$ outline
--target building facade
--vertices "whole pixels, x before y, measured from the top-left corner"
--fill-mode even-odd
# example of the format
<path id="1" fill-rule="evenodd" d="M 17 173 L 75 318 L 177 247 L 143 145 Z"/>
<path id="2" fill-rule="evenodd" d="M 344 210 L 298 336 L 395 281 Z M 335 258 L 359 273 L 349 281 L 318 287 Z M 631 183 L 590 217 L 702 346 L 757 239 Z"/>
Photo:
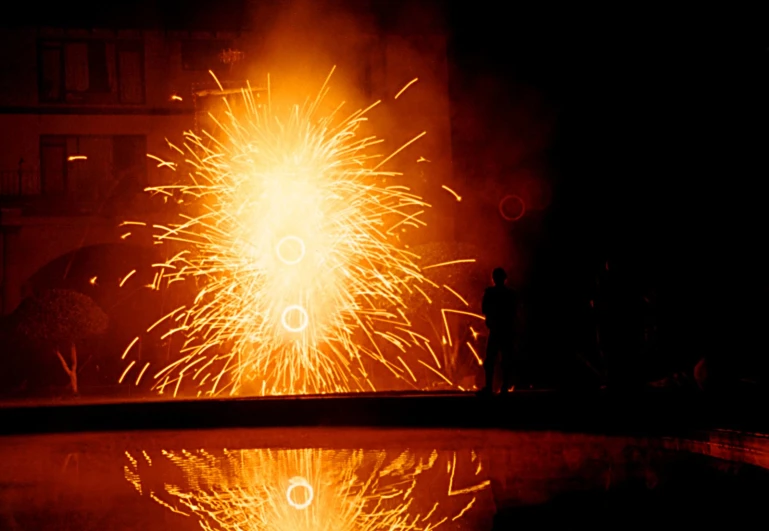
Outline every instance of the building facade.
<path id="1" fill-rule="evenodd" d="M 24 27 L 0 31 L 0 70 L 5 73 L 0 82 L 0 131 L 4 132 L 0 152 L 0 272 L 3 315 L 11 312 L 33 288 L 29 280 L 45 265 L 80 248 L 97 245 L 121 245 L 124 232 L 119 223 L 142 215 L 147 210 L 145 187 L 165 182 L 169 175 L 146 155 L 169 156 L 168 141 L 179 142 L 184 131 L 202 127 L 209 97 L 220 95 L 209 71 L 213 71 L 226 90 L 241 89 L 249 76 L 258 89 L 268 74 L 261 64 L 252 31 L 60 28 L 52 27 Z M 446 42 L 442 36 L 415 36 L 379 33 L 353 36 L 367 51 L 365 59 L 351 66 L 364 98 L 390 100 L 412 79 L 418 77 L 422 90 L 409 90 L 408 97 L 401 96 L 399 112 L 389 117 L 388 132 L 396 132 L 393 142 L 402 142 L 422 130 L 429 131 L 418 150 L 407 156 L 405 170 L 417 176 L 413 187 L 435 205 L 451 199 L 439 186 L 452 183 Z M 441 210 L 433 225 L 445 232 L 450 216 Z"/>

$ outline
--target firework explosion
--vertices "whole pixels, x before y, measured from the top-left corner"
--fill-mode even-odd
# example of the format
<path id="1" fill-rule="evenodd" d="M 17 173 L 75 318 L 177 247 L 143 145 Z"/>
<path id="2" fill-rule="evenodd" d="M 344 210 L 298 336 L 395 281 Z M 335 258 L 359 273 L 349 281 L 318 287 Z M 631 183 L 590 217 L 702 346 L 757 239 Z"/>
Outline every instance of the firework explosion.
<path id="1" fill-rule="evenodd" d="M 214 454 L 204 450 L 175 452 L 165 451 L 153 458 L 145 452 L 134 455 L 127 453 L 128 462 L 124 468 L 125 477 L 139 492 L 174 512 L 196 517 L 204 530 L 298 531 L 302 530 L 325 531 L 432 531 L 449 522 L 461 521 L 476 503 L 478 493 L 488 488 L 489 481 L 480 479 L 483 469 L 478 455 L 469 451 L 462 464 L 463 476 L 470 476 L 469 486 L 460 487 L 456 451 L 442 455 L 435 451 L 423 455 L 408 451 L 390 455 L 385 451 L 346 450 L 340 451 L 315 449 L 283 450 L 227 450 Z"/>
<path id="2" fill-rule="evenodd" d="M 262 395 L 322 393 L 375 389 L 371 367 L 382 367 L 414 388 L 425 388 L 424 374 L 447 381 L 428 339 L 412 330 L 406 299 L 430 284 L 417 265 L 419 259 L 400 241 L 404 230 L 425 225 L 420 216 L 429 205 L 398 182 L 401 173 L 384 170 L 388 161 L 425 133 L 421 133 L 386 158 L 375 150 L 381 140 L 359 132 L 371 107 L 341 118 L 341 106 L 325 116 L 320 111 L 328 90 L 328 78 L 314 101 L 282 112 L 272 105 L 259 103 L 250 89 L 237 96 L 243 110 L 236 113 L 227 98 L 225 118 L 215 119 L 219 134 L 186 134 L 183 149 L 176 148 L 191 169 L 182 183 L 148 189 L 188 208 L 178 223 L 157 227 L 156 242 L 181 248 L 159 268 L 153 287 L 183 281 L 195 285 L 195 300 L 172 311 L 159 321 L 171 325 L 163 337 L 184 337 L 178 358 L 154 375 L 154 390 L 178 392 L 182 382 L 211 397 L 222 393 Z M 161 165 L 178 171 L 176 164 L 159 160 Z M 120 380 L 134 367 L 132 361 Z M 146 364 L 136 383 L 148 368 Z"/>

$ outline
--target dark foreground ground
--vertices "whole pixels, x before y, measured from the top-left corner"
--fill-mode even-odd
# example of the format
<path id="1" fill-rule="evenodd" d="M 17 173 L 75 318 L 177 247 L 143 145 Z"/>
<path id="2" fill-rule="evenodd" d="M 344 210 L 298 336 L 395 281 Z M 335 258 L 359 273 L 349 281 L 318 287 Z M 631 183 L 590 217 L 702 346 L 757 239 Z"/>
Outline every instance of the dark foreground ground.
<path id="1" fill-rule="evenodd" d="M 727 429 L 769 433 L 769 420 L 765 414 L 766 396 L 746 393 L 713 395 L 662 390 L 621 393 L 603 391 L 576 393 L 549 391 L 521 391 L 502 397 L 481 398 L 472 394 L 448 393 L 397 394 L 391 393 L 259 398 L 242 398 L 91 403 L 71 402 L 54 405 L 29 404 L 0 406 L 0 434 L 10 434 L 129 430 L 326 426 L 376 427 L 494 428 L 524 430 L 551 430 L 617 434 L 651 435 L 655 434 L 678 435 L 692 430 Z"/>

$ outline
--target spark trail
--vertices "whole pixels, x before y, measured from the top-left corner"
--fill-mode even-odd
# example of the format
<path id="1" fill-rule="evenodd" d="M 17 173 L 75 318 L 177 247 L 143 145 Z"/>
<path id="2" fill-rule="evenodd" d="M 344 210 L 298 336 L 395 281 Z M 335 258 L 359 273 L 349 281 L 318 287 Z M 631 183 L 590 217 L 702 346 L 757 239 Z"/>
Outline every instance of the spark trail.
<path id="1" fill-rule="evenodd" d="M 331 73 L 314 100 L 284 108 L 259 102 L 251 89 L 234 96 L 241 110 L 223 96 L 226 112 L 215 119 L 217 133 L 186 133 L 183 148 L 174 147 L 185 159 L 180 165 L 151 156 L 162 167 L 173 169 L 181 178 L 176 184 L 147 189 L 169 199 L 168 204 L 184 207 L 175 223 L 156 226 L 155 243 L 168 246 L 170 259 L 155 265 L 158 271 L 151 286 L 156 289 L 179 282 L 194 286 L 194 298 L 161 319 L 168 330 L 163 337 L 182 338 L 178 357 L 162 369 L 150 370 L 154 388 L 161 393 L 193 388 L 200 395 L 240 394 L 261 395 L 324 393 L 377 389 L 371 370 L 385 370 L 411 387 L 425 387 L 426 381 L 415 381 L 414 367 L 433 364 L 429 341 L 410 332 L 406 297 L 430 282 L 421 272 L 417 257 L 400 241 L 403 230 L 425 226 L 420 216 L 430 206 L 406 187 L 401 173 L 384 169 L 397 154 L 423 135 L 423 131 L 387 157 L 376 151 L 382 140 L 361 131 L 374 104 L 344 117 L 341 105 L 326 115 L 322 111 Z"/>

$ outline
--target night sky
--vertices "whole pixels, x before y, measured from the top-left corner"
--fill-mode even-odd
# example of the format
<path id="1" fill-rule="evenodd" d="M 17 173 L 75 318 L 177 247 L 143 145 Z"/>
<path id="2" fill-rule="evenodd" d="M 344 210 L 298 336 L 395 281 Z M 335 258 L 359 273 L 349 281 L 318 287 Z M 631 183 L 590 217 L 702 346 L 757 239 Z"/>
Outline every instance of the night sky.
<path id="1" fill-rule="evenodd" d="M 556 134 L 547 152 L 554 184 L 554 196 L 537 249 L 530 287 L 539 315 L 533 334 L 546 351 L 571 350 L 570 339 L 555 338 L 555 329 L 576 331 L 589 284 L 608 261 L 615 280 L 619 312 L 627 317 L 634 313 L 632 296 L 656 291 L 661 350 L 658 355 L 685 364 L 706 353 L 751 366 L 765 363 L 767 310 L 766 209 L 761 191 L 767 168 L 756 156 L 766 144 L 767 35 L 738 25 L 727 26 L 728 14 L 695 20 L 694 14 L 582 11 L 545 13 L 518 7 L 506 16 L 489 16 L 489 10 L 457 8 L 452 19 L 455 61 L 466 76 L 490 74 L 513 91 L 518 85 L 532 86 L 557 108 Z"/>
<path id="2" fill-rule="evenodd" d="M 654 292 L 658 298 L 657 317 L 663 347 L 658 355 L 688 363 L 700 353 L 717 353 L 728 358 L 763 359 L 767 344 L 763 333 L 767 320 L 766 209 L 761 191 L 767 174 L 762 152 L 766 149 L 767 33 L 748 27 L 749 12 L 739 20 L 728 13 L 576 10 L 541 9 L 522 3 L 497 8 L 493 2 L 432 2 L 445 16 L 414 17 L 413 3 L 371 2 L 374 7 L 387 6 L 387 23 L 420 31 L 420 24 L 449 25 L 454 103 L 472 99 L 470 79 L 487 79 L 501 96 L 497 111 L 481 116 L 489 137 L 520 127 L 506 100 L 524 89 L 535 92 L 552 112 L 550 141 L 541 154 L 553 189 L 552 201 L 535 237 L 527 239 L 533 270 L 525 289 L 533 311 L 530 338 L 549 357 L 579 349 L 579 336 L 588 321 L 584 306 L 594 296 L 594 282 L 608 262 L 615 288 L 617 315 L 633 315 L 633 297 Z M 122 26 L 131 27 L 147 24 L 166 27 L 205 23 L 229 29 L 243 22 L 238 1 L 196 2 L 142 2 L 131 8 L 103 3 L 44 9 L 44 21 L 35 8 L 11 21 L 61 24 L 64 17 L 95 26 L 118 10 Z M 462 149 L 464 131 L 454 125 L 454 162 L 457 167 L 472 166 L 476 154 Z M 476 110 L 454 106 L 453 117 L 460 124 L 462 115 Z"/>

